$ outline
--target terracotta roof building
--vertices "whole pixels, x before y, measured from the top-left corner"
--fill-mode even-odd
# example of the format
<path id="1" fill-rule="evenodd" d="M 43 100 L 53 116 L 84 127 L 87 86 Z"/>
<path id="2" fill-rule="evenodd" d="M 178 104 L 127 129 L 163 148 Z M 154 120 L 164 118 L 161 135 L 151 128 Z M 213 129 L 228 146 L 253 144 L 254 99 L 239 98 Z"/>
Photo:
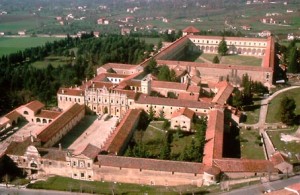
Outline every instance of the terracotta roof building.
<path id="1" fill-rule="evenodd" d="M 183 36 L 187 35 L 191 35 L 189 34 L 193 35 L 196 34 L 200 32 L 201 31 L 196 28 L 192 26 L 190 26 L 186 27 L 186 28 L 182 30 L 183 34 Z"/>
<path id="2" fill-rule="evenodd" d="M 135 129 L 139 121 L 140 116 L 142 112 L 142 110 L 138 109 L 130 109 L 123 118 L 118 126 L 114 131 L 111 136 L 107 141 L 102 149 L 103 150 L 108 152 L 109 154 L 118 155 L 122 154 L 127 145 L 127 144 L 132 136 Z"/>
<path id="3" fill-rule="evenodd" d="M 216 159 L 221 159 L 223 156 L 223 148 L 224 128 L 224 112 L 220 110 L 211 110 L 209 113 L 208 118 L 206 134 L 205 138 L 206 142 L 204 148 L 204 152 L 203 163 L 208 166 L 212 166 L 213 164 L 213 160 Z"/>
<path id="4" fill-rule="evenodd" d="M 85 107 L 84 105 L 74 104 L 74 105 L 64 112 L 56 119 L 42 130 L 37 136 L 38 139 L 40 139 L 44 146 L 47 147 L 54 145 L 55 143 L 73 127 L 80 121 L 83 117 L 85 113 Z"/>

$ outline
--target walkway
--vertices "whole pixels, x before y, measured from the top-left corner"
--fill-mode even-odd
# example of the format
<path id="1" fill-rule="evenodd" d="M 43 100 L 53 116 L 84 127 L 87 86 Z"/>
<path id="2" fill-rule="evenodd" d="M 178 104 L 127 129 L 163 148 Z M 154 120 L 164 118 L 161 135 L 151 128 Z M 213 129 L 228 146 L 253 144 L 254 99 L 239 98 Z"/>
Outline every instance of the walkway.
<path id="1" fill-rule="evenodd" d="M 85 148 L 88 144 L 91 144 L 97 147 L 101 148 L 105 142 L 107 138 L 108 138 L 115 128 L 119 119 L 116 117 L 109 118 L 108 120 L 105 120 L 106 116 L 103 116 L 100 120 L 100 118 L 94 121 L 92 125 L 78 138 L 72 144 L 68 149 L 73 150 L 74 150 L 74 154 L 80 154 Z"/>
<path id="2" fill-rule="evenodd" d="M 277 91 L 269 97 L 268 98 L 261 101 L 261 105 L 259 121 L 255 126 L 258 126 L 260 134 L 263 136 L 264 142 L 264 146 L 266 154 L 267 154 L 266 159 L 270 159 L 269 158 L 275 151 L 275 149 L 270 139 L 265 131 L 266 127 L 266 120 L 268 109 L 269 102 L 274 98 L 281 93 L 285 92 L 292 89 L 300 88 L 300 86 L 294 86 L 286 88 L 285 88 L 281 90 Z"/>

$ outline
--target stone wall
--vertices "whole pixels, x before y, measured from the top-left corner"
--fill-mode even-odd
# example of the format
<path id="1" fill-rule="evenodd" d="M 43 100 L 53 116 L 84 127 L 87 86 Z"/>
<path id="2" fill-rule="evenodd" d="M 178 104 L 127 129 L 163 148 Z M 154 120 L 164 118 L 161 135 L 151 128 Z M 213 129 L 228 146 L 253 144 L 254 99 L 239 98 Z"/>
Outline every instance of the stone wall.
<path id="1" fill-rule="evenodd" d="M 94 180 L 106 181 L 117 182 L 132 183 L 148 185 L 174 186 L 177 185 L 193 185 L 202 186 L 202 174 L 193 174 L 173 172 L 155 171 L 149 170 L 135 169 L 116 167 L 102 166 L 100 167 L 95 165 L 94 170 Z"/>

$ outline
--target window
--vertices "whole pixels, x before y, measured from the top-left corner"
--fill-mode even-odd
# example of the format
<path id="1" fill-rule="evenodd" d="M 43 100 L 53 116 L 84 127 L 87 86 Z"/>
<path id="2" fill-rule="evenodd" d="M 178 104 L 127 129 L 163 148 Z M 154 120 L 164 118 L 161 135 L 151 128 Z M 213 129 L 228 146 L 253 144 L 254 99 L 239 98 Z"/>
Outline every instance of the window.
<path id="1" fill-rule="evenodd" d="M 91 179 L 91 175 L 88 175 L 88 178 Z"/>
<path id="2" fill-rule="evenodd" d="M 24 113 L 23 111 L 24 115 L 28 115 L 28 111 L 24 111 Z"/>
<path id="3" fill-rule="evenodd" d="M 87 167 L 90 167 L 90 163 L 89 164 L 88 162 Z"/>
<path id="4" fill-rule="evenodd" d="M 51 165 L 52 165 L 52 162 L 50 160 L 48 164 Z"/>
<path id="5" fill-rule="evenodd" d="M 81 173 L 81 177 L 83 178 L 84 177 L 84 173 Z"/>
<path id="6" fill-rule="evenodd" d="M 76 161 L 73 161 L 73 166 L 76 166 Z"/>
<path id="7" fill-rule="evenodd" d="M 62 97 L 60 95 L 60 101 L 62 101 Z"/>
<path id="8" fill-rule="evenodd" d="M 74 173 L 74 177 L 77 177 L 77 175 L 78 174 Z"/>

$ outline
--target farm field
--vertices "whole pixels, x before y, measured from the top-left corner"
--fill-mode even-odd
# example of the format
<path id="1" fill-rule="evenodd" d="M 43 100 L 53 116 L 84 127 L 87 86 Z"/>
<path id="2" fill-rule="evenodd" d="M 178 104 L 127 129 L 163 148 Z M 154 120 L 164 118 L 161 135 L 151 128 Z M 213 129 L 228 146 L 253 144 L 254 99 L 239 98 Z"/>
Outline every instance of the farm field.
<path id="1" fill-rule="evenodd" d="M 44 60 L 42 61 L 37 61 L 32 64 L 32 66 L 36 68 L 41 69 L 47 68 L 50 63 L 54 68 L 58 68 L 56 67 L 68 64 L 71 64 L 73 61 L 71 57 L 57 56 L 51 56 L 44 58 Z"/>
<path id="2" fill-rule="evenodd" d="M 61 38 L 47 37 L 22 37 L 14 38 L 0 37 L 0 56 L 5 55 L 19 51 L 27 48 L 39 46 L 43 45 L 47 42 L 52 42 L 56 40 L 58 40 Z"/>

